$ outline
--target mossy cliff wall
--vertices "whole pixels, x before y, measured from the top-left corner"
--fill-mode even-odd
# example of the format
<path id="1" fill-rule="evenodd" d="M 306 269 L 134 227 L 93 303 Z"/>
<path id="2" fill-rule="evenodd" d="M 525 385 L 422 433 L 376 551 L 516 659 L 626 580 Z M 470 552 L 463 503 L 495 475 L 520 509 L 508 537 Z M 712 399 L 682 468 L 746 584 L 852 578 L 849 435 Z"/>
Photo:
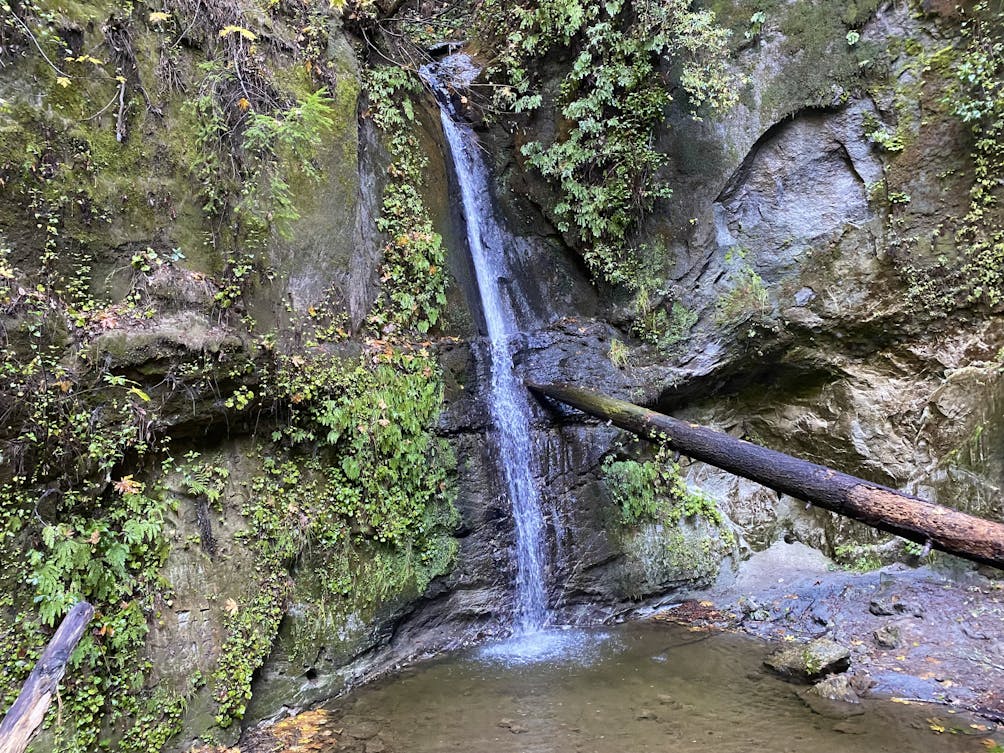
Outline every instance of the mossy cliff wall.
<path id="1" fill-rule="evenodd" d="M 391 187 L 421 186 L 419 140 L 428 140 L 427 124 L 409 121 L 392 134 L 379 126 L 400 101 L 363 93 L 362 42 L 342 26 L 361 19 L 337 8 L 300 3 L 3 3 L 0 24 L 0 301 L 4 335 L 0 468 L 3 514 L 3 677 L 9 702 L 67 605 L 84 597 L 98 612 L 64 682 L 61 713 L 54 711 L 35 750 L 187 748 L 194 740 L 233 742 L 241 723 L 337 693 L 349 679 L 342 667 L 383 642 L 403 613 L 456 561 L 455 456 L 436 430 L 446 393 L 436 351 L 440 337 L 452 348 L 452 331 L 441 325 L 430 343 L 428 319 L 471 320 L 459 290 L 446 299 L 446 274 L 429 266 L 423 283 L 396 282 L 388 248 L 439 253 L 438 236 L 421 222 L 421 199 L 393 232 L 380 198 Z M 417 314 L 404 301 L 425 292 L 429 304 Z"/>

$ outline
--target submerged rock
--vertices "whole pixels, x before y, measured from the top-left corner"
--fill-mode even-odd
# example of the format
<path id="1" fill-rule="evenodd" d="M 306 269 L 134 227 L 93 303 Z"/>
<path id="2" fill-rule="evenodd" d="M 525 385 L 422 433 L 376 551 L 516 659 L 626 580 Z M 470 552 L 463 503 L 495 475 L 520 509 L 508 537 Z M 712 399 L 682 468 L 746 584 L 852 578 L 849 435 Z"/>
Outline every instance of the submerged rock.
<path id="1" fill-rule="evenodd" d="M 813 698 L 817 700 L 855 704 L 859 703 L 861 696 L 867 694 L 868 690 L 874 685 L 874 681 L 866 673 L 854 672 L 829 676 L 818 682 L 811 688 L 800 695 L 818 713 L 824 713 L 819 710 L 820 705 L 809 698 Z M 840 716 L 845 717 L 850 715 L 845 709 Z"/>

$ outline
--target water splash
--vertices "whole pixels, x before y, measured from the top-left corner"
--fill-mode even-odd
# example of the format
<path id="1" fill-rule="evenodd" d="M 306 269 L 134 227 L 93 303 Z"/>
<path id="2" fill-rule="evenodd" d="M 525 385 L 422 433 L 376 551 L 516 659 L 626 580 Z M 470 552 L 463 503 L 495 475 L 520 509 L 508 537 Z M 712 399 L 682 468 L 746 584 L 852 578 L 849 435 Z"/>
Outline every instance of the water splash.
<path id="1" fill-rule="evenodd" d="M 530 409 L 526 390 L 513 370 L 511 340 L 519 331 L 511 302 L 504 294 L 502 280 L 512 280 L 504 254 L 506 234 L 496 219 L 490 196 L 489 174 L 481 155 L 477 137 L 468 123 L 455 112 L 451 92 L 468 87 L 478 72 L 467 55 L 456 54 L 424 67 L 420 73 L 434 91 L 440 106 L 441 119 L 461 194 L 469 247 L 472 256 L 489 342 L 491 380 L 489 400 L 496 435 L 500 464 L 514 517 L 517 570 L 516 597 L 516 631 L 525 634 L 539 630 L 547 622 L 547 603 L 544 575 L 546 567 L 545 530 L 540 494 L 534 480 L 530 428 Z"/>

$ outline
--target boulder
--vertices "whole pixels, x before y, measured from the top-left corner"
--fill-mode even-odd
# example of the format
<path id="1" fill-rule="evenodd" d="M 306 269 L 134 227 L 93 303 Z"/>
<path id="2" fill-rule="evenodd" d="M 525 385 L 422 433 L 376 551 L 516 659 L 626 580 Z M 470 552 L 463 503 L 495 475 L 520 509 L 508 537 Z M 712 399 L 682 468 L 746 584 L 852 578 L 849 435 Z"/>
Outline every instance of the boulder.
<path id="1" fill-rule="evenodd" d="M 768 656 L 764 661 L 765 666 L 786 679 L 803 682 L 814 682 L 832 674 L 844 672 L 850 666 L 850 652 L 848 648 L 828 638 L 818 638 L 806 644 L 786 647 Z"/>

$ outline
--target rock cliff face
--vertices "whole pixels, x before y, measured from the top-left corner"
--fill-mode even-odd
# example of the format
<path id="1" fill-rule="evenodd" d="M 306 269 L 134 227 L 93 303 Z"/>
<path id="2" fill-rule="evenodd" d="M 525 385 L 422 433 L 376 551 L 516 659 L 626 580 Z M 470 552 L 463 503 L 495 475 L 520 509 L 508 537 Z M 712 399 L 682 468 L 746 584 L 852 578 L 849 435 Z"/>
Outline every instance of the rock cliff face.
<path id="1" fill-rule="evenodd" d="M 73 297 L 71 270 L 87 269 L 81 285 L 100 310 L 50 315 L 57 358 L 74 378 L 96 374 L 96 405 L 129 384 L 158 405 L 155 429 L 177 457 L 196 450 L 215 478 L 211 497 L 185 470 L 132 466 L 133 446 L 98 478 L 92 497 L 130 470 L 177 502 L 165 525 L 161 575 L 172 585 L 146 607 L 147 688 L 158 684 L 186 702 L 171 722 L 179 750 L 199 736 L 234 740 L 238 726 L 218 727 L 218 686 L 194 679 L 218 673 L 233 625 L 261 589 L 263 562 L 251 543 L 260 532 L 249 505 L 266 493 L 246 483 L 284 449 L 267 440 L 283 410 L 245 411 L 239 396 L 261 391 L 270 357 L 302 353 L 327 311 L 346 335 L 333 348 L 344 359 L 373 354 L 362 333 L 379 291 L 384 242 L 376 226 L 391 157 L 361 94 L 363 45 L 334 18 L 214 16 L 218 28 L 184 29 L 191 7 L 169 2 L 172 15 L 125 10 L 110 1 L 58 11 L 41 2 L 14 9 L 37 19 L 87 66 L 86 51 L 110 45 L 122 78 L 83 75 L 58 76 L 11 23 L 0 34 L 0 101 L 3 279 L 10 282 L 2 319 L 12 347 L 31 359 L 33 338 L 23 306 L 40 278 L 65 301 Z M 973 178 L 970 137 L 940 102 L 948 83 L 936 54 L 957 40 L 953 19 L 913 14 L 902 4 L 856 4 L 796 2 L 771 9 L 767 23 L 734 51 L 736 68 L 750 75 L 738 107 L 721 118 L 694 122 L 674 103 L 658 145 L 672 158 L 663 176 L 675 195 L 648 216 L 638 239 L 655 282 L 644 302 L 590 282 L 574 251 L 549 222 L 554 196 L 520 161 L 515 137 L 498 124 L 482 134 L 498 165 L 498 204 L 514 231 L 513 280 L 544 327 L 523 334 L 514 365 L 536 381 L 575 381 L 834 467 L 986 516 L 1002 517 L 1004 334 L 997 311 L 932 302 L 925 271 L 956 251 L 951 229 L 966 212 Z M 282 616 L 260 642 L 245 725 L 319 700 L 408 656 L 503 632 L 513 599 L 512 526 L 490 446 L 477 308 L 441 136 L 430 106 L 409 122 L 430 161 L 423 199 L 448 247 L 452 281 L 443 320 L 430 336 L 445 382 L 445 405 L 436 430 L 454 448 L 458 520 L 439 520 L 431 564 L 380 548 L 360 527 L 336 566 L 306 545 L 282 568 Z M 747 554 L 785 538 L 860 560 L 897 554 L 870 531 L 702 465 L 681 461 L 686 486 L 703 491 L 705 508 L 668 522 L 626 518 L 609 460 L 652 456 L 618 431 L 553 408 L 536 407 L 534 440 L 548 523 L 550 601 L 558 620 L 599 620 L 727 578 Z M 220 305 L 242 273 L 243 247 L 208 242 L 223 220 L 202 213 L 197 152 L 200 122 L 183 104 L 213 46 L 234 43 L 253 25 L 278 73 L 272 84 L 304 95 L 311 66 L 322 65 L 332 100 L 332 122 L 312 159 L 321 178 L 288 177 L 299 216 L 284 234 L 271 233 L 238 305 Z M 4 607 L 10 635 L 32 594 L 12 582 Z M 750 8 L 720 2 L 718 12 L 742 40 Z M 29 536 L 12 527 L 3 561 L 13 563 Z M 322 38 L 307 67 L 289 50 Z M 18 459 L 3 455 L 0 479 L 16 483 Z M 556 126 L 540 115 L 525 127 L 538 135 Z M 326 589 L 338 577 L 349 578 L 337 599 Z M 13 424 L 2 431 L 7 446 L 23 427 Z M 44 501 L 51 474 L 31 489 Z M 275 498 L 291 506 L 292 482 Z"/>
<path id="2" fill-rule="evenodd" d="M 528 340 L 527 367 L 534 379 L 583 383 L 835 468 L 992 517 L 1002 515 L 995 494 L 1003 479 L 986 439 L 1000 428 L 993 411 L 1000 394 L 1000 322 L 996 312 L 962 307 L 948 312 L 922 290 L 938 284 L 935 260 L 960 253 L 946 227 L 956 227 L 968 209 L 973 173 L 970 136 L 943 103 L 949 80 L 931 64 L 932 55 L 952 44 L 952 20 L 882 3 L 853 21 L 833 5 L 786 7 L 737 52 L 737 65 L 751 76 L 738 106 L 721 121 L 694 123 L 681 110 L 669 118 L 660 144 L 674 158 L 665 176 L 675 196 L 650 216 L 638 242 L 649 247 L 647 264 L 665 271 L 644 309 L 605 290 L 601 316 L 574 324 L 562 323 Z M 687 481 L 712 495 L 742 533 L 742 543 L 758 551 L 782 536 L 854 559 L 870 554 L 858 545 L 880 541 L 873 532 L 696 463 L 685 466 Z M 549 188 L 512 164 L 508 184 L 546 210 L 553 201 Z M 662 317 L 656 345 L 638 342 L 654 312 Z M 546 123 L 531 123 L 529 139 L 546 137 Z M 588 357 L 607 350 L 616 366 Z M 858 29 L 852 45 L 840 31 Z M 603 456 L 605 439 L 591 456 Z"/>

